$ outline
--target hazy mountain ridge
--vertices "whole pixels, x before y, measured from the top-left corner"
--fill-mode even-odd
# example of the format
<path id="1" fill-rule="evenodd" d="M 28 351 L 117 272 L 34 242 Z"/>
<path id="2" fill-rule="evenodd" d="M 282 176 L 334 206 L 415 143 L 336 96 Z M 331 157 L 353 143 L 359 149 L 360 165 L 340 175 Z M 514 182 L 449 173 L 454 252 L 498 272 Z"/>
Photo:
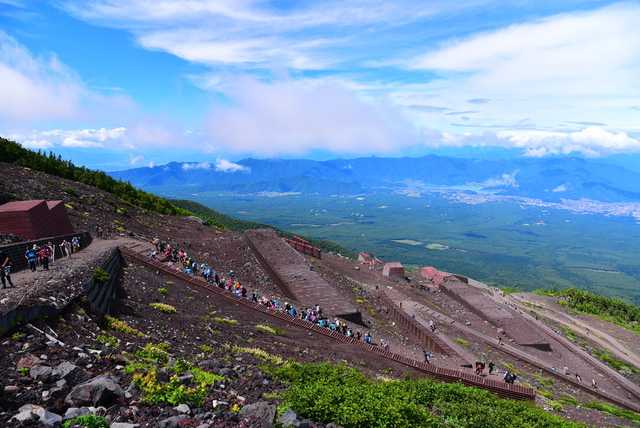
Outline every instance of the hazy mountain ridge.
<path id="1" fill-rule="evenodd" d="M 476 188 L 500 194 L 554 201 L 585 198 L 606 202 L 640 202 L 640 173 L 612 164 L 598 163 L 575 157 L 543 159 L 514 159 L 499 161 L 429 155 L 417 158 L 392 158 L 374 157 L 323 161 L 271 159 L 245 159 L 222 168 L 210 163 L 174 162 L 160 166 L 130 169 L 110 173 L 113 177 L 128 181 L 135 186 L 162 194 L 164 188 L 187 187 L 193 192 L 214 191 L 225 191 L 241 193 L 254 193 L 263 191 L 332 194 L 354 194 L 383 189 L 404 189 L 414 187 L 472 185 Z"/>

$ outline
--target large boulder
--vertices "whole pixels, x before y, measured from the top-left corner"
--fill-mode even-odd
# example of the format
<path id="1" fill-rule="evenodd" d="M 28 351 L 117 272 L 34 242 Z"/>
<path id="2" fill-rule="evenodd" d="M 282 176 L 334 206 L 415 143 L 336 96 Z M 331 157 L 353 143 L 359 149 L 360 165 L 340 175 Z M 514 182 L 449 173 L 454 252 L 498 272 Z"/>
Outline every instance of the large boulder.
<path id="1" fill-rule="evenodd" d="M 48 383 L 52 380 L 53 376 L 53 368 L 47 365 L 42 364 L 38 364 L 32 367 L 31 366 L 29 373 L 31 378 L 37 381 L 41 381 L 44 383 Z"/>
<path id="2" fill-rule="evenodd" d="M 284 427 L 309 428 L 311 427 L 311 420 L 304 418 L 298 414 L 290 408 L 279 418 L 280 424 Z"/>
<path id="3" fill-rule="evenodd" d="M 48 426 L 58 425 L 62 422 L 62 418 L 60 415 L 50 412 L 42 407 L 37 405 L 30 404 L 26 404 L 19 408 L 19 413 L 11 419 L 22 422 L 31 421 L 35 421 Z"/>
<path id="4" fill-rule="evenodd" d="M 125 396 L 125 392 L 120 386 L 118 377 L 109 374 L 107 375 L 102 375 L 74 387 L 65 399 L 67 403 L 77 407 L 84 406 L 108 406 L 117 398 Z"/>
<path id="5" fill-rule="evenodd" d="M 276 412 L 276 405 L 271 405 L 265 402 L 258 402 L 251 404 L 245 405 L 240 412 L 240 417 L 258 418 L 262 421 L 267 422 L 270 424 L 273 424 L 275 418 Z"/>
<path id="6" fill-rule="evenodd" d="M 89 374 L 81 368 L 67 361 L 63 361 L 63 362 L 53 369 L 53 376 L 59 379 L 64 379 L 70 386 L 74 386 L 86 381 L 90 378 Z"/>

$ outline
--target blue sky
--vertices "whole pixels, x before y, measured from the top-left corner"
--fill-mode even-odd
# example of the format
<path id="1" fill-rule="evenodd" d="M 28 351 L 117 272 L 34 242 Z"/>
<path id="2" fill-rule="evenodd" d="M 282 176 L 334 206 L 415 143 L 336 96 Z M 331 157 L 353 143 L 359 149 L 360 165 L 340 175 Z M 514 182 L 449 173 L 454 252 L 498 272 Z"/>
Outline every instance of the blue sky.
<path id="1" fill-rule="evenodd" d="M 417 156 L 431 153 L 473 156 L 494 153 L 530 156 L 576 155 L 597 158 L 640 154 L 640 1 L 436 1 L 396 1 L 106 0 L 0 0 L 0 135 L 34 149 L 50 150 L 77 164 L 108 171 L 179 161 L 204 161 L 227 165 L 244 157 L 327 158 L 370 156 Z"/>

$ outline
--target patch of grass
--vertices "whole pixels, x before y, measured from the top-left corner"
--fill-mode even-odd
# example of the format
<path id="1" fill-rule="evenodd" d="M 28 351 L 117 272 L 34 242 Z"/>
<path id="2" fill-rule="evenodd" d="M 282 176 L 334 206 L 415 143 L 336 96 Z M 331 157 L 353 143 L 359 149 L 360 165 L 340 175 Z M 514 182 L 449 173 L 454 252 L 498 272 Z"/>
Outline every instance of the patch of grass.
<path id="1" fill-rule="evenodd" d="M 554 400 L 554 395 L 546 391 L 540 390 L 535 390 L 536 393 L 549 400 Z"/>
<path id="2" fill-rule="evenodd" d="M 607 404 L 595 402 L 586 402 L 583 407 L 595 409 L 609 414 L 624 418 L 630 419 L 636 422 L 640 422 L 640 413 L 624 410 L 618 408 Z"/>
<path id="3" fill-rule="evenodd" d="M 238 321 L 226 318 L 221 318 L 217 317 L 212 319 L 215 321 L 221 323 L 226 323 L 235 325 L 239 324 Z"/>
<path id="4" fill-rule="evenodd" d="M 455 341 L 462 345 L 467 347 L 470 346 L 468 342 L 466 340 L 458 338 L 454 338 L 454 342 Z"/>
<path id="5" fill-rule="evenodd" d="M 266 325 L 256 325 L 256 328 L 266 331 L 277 336 L 286 336 L 287 332 L 286 328 L 282 328 L 270 325 L 264 326 Z"/>
<path id="6" fill-rule="evenodd" d="M 178 313 L 178 310 L 174 307 L 173 306 L 161 303 L 151 303 L 150 306 L 155 308 L 164 313 Z"/>

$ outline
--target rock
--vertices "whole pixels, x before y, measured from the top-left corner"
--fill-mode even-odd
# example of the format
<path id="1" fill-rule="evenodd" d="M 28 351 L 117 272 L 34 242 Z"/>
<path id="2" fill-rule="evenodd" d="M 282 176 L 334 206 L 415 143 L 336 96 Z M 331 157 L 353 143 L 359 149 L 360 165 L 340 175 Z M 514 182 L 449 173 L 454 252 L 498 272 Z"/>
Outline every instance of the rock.
<path id="1" fill-rule="evenodd" d="M 35 421 L 51 426 L 58 424 L 62 421 L 62 417 L 54 413 L 50 412 L 42 407 L 37 405 L 30 404 L 26 404 L 19 408 L 19 413 L 12 418 L 18 421 L 24 422 L 25 421 Z"/>
<path id="2" fill-rule="evenodd" d="M 236 372 L 232 369 L 228 368 L 222 368 L 219 372 L 218 374 L 221 376 L 228 378 L 236 378 L 237 376 Z"/>
<path id="3" fill-rule="evenodd" d="M 174 409 L 180 413 L 188 415 L 191 414 L 191 410 L 190 407 L 186 404 L 181 404 L 174 408 Z"/>
<path id="4" fill-rule="evenodd" d="M 52 378 L 53 374 L 53 368 L 49 366 L 41 364 L 32 367 L 29 373 L 32 379 L 46 383 L 50 382 Z"/>
<path id="5" fill-rule="evenodd" d="M 237 373 L 240 374 L 246 372 L 247 368 L 246 366 L 242 365 L 236 365 L 238 366 L 234 366 L 233 370 Z"/>
<path id="6" fill-rule="evenodd" d="M 183 415 L 181 416 L 174 416 L 163 420 L 158 423 L 158 428 L 179 428 L 182 421 L 189 418 Z"/>
<path id="7" fill-rule="evenodd" d="M 222 366 L 219 360 L 215 359 L 211 360 L 210 359 L 201 361 L 197 364 L 198 368 L 199 368 L 203 370 L 210 370 L 219 368 Z"/>
<path id="8" fill-rule="evenodd" d="M 183 385 L 190 385 L 195 377 L 193 373 L 187 371 L 182 375 L 178 377 L 179 382 Z"/>
<path id="9" fill-rule="evenodd" d="M 123 397 L 125 393 L 119 384 L 119 378 L 109 374 L 107 375 L 102 375 L 76 386 L 67 396 L 64 401 L 75 406 L 91 406 L 109 405 L 114 400 L 119 397 Z"/>
<path id="10" fill-rule="evenodd" d="M 158 382 L 161 383 L 168 383 L 171 377 L 174 373 L 174 371 L 168 367 L 162 367 L 162 368 L 158 370 L 156 374 Z"/>
<path id="11" fill-rule="evenodd" d="M 24 357 L 23 357 L 18 361 L 17 366 L 18 369 L 24 368 L 28 368 L 30 369 L 35 366 L 41 363 L 41 360 L 37 357 L 31 354 Z"/>
<path id="12" fill-rule="evenodd" d="M 110 428 L 136 428 L 140 426 L 140 424 L 128 423 L 112 423 L 110 426 Z"/>
<path id="13" fill-rule="evenodd" d="M 225 405 L 229 403 L 227 402 L 220 401 L 216 400 L 213 400 L 211 404 L 212 407 L 215 408 L 216 408 L 221 405 Z"/>
<path id="14" fill-rule="evenodd" d="M 243 407 L 240 412 L 240 417 L 244 417 L 259 418 L 263 421 L 273 424 L 275 418 L 276 412 L 276 405 L 271 405 L 265 402 L 256 402 L 258 403 L 249 404 Z"/>
<path id="15" fill-rule="evenodd" d="M 63 418 L 64 420 L 71 419 L 90 414 L 92 413 L 90 409 L 86 407 L 82 407 L 78 408 L 76 407 L 72 407 L 68 409 L 67 410 Z"/>
<path id="16" fill-rule="evenodd" d="M 281 426 L 286 427 L 309 428 L 311 427 L 311 420 L 303 418 L 290 408 L 277 420 L 283 425 Z"/>
<path id="17" fill-rule="evenodd" d="M 79 384 L 88 380 L 90 376 L 81 368 L 67 361 L 63 361 L 63 362 L 53 369 L 53 376 L 60 379 L 64 379 L 70 386 L 74 386 Z"/>

